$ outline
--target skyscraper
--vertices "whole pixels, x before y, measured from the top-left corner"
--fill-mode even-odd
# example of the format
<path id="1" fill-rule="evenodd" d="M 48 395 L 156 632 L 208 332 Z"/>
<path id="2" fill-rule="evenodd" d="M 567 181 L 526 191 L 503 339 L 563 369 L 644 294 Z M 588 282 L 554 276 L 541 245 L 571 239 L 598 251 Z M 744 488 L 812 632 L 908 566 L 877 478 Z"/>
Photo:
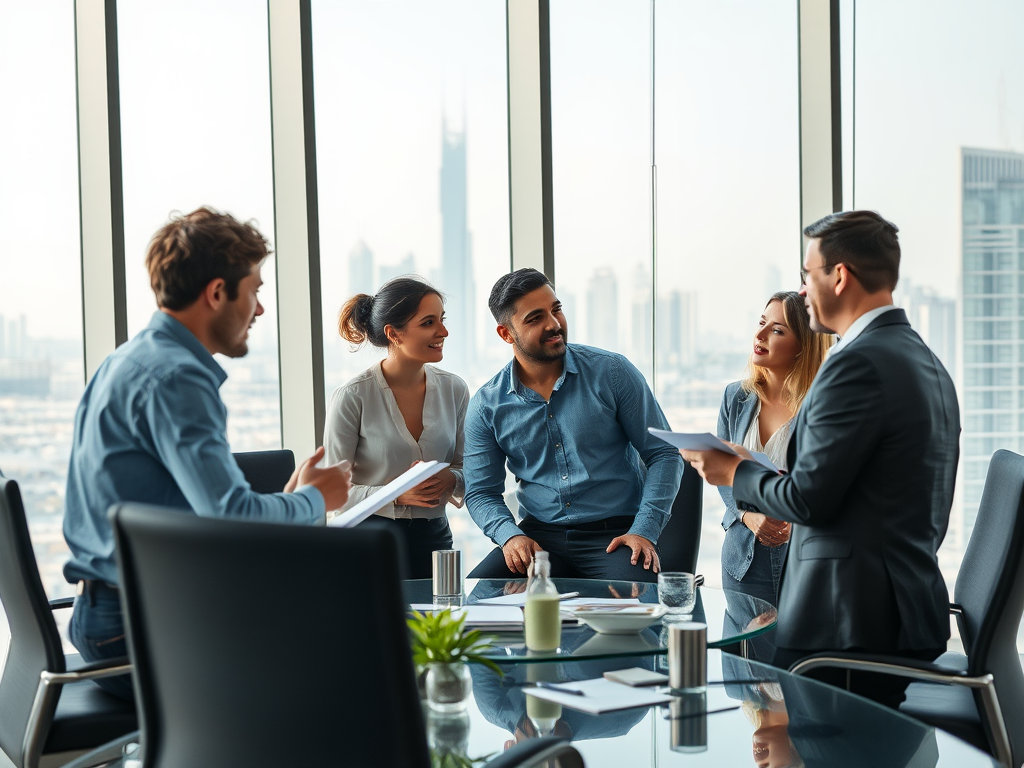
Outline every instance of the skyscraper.
<path id="1" fill-rule="evenodd" d="M 618 350 L 618 303 L 617 282 L 614 272 L 608 268 L 599 268 L 593 274 L 588 284 L 587 297 L 587 343 L 608 350 Z"/>
<path id="2" fill-rule="evenodd" d="M 468 229 L 467 210 L 466 135 L 449 130 L 445 120 L 442 130 L 442 156 L 440 174 L 440 205 L 442 221 L 442 239 L 441 284 L 437 286 L 446 296 L 445 312 L 453 333 L 445 345 L 445 367 L 464 375 L 468 373 L 476 354 L 476 295 L 472 259 L 472 236 Z"/>
<path id="3" fill-rule="evenodd" d="M 963 352 L 964 434 L 963 447 L 964 535 L 968 537 L 976 516 L 989 460 L 994 451 L 1001 448 L 1024 452 L 1024 255 L 1024 155 L 1011 152 L 962 148 Z"/>
<path id="4" fill-rule="evenodd" d="M 374 254 L 363 240 L 359 240 L 349 253 L 348 261 L 349 273 L 349 290 L 351 295 L 362 293 L 373 295 L 377 289 L 374 280 Z"/>
<path id="5" fill-rule="evenodd" d="M 631 344 L 629 352 L 630 359 L 642 371 L 649 374 L 652 367 L 653 357 L 653 309 L 651 275 L 642 263 L 637 265 L 634 274 L 631 311 Z"/>
<path id="6" fill-rule="evenodd" d="M 899 285 L 901 296 L 900 304 L 905 310 L 911 325 L 918 333 L 943 364 L 951 376 L 956 376 L 957 355 L 956 318 L 957 311 L 955 299 L 938 295 L 932 288 L 915 285 L 907 278 L 902 278 Z"/>

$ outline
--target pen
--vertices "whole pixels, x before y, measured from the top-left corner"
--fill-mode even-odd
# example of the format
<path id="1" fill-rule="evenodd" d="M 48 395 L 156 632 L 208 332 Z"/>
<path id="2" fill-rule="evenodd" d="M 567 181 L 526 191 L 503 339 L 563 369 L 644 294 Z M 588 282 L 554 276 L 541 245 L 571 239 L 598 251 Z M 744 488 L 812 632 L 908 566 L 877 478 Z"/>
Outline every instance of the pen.
<path id="1" fill-rule="evenodd" d="M 559 601 L 573 598 L 578 597 L 580 593 L 577 591 L 572 592 L 562 593 L 558 595 Z"/>
<path id="2" fill-rule="evenodd" d="M 538 687 L 568 694 L 582 696 L 586 695 L 584 691 L 578 689 L 563 687 L 562 685 L 543 681 L 538 681 L 534 684 Z"/>

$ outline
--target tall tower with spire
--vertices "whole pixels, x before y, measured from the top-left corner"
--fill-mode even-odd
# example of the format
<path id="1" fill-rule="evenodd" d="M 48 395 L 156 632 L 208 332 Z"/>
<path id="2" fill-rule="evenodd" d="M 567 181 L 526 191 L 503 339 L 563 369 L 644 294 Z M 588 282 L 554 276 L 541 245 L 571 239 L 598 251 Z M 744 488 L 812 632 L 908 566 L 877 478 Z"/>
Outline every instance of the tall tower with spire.
<path id="1" fill-rule="evenodd" d="M 476 354 L 476 294 L 472 260 L 472 236 L 468 229 L 467 208 L 466 134 L 450 130 L 445 119 L 442 128 L 442 156 L 440 174 L 440 205 L 442 221 L 442 241 L 441 284 L 437 286 L 446 296 L 446 314 L 453 333 L 445 345 L 444 367 L 465 376 L 469 371 Z"/>

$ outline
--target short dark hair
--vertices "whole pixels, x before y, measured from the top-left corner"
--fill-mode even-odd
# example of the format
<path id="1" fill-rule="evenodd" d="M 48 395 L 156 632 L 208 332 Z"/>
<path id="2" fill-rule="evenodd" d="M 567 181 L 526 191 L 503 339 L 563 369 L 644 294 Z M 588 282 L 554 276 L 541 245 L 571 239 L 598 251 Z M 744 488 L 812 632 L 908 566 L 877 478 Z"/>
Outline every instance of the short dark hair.
<path id="1" fill-rule="evenodd" d="M 154 234 L 147 251 L 146 264 L 158 306 L 175 311 L 185 309 L 197 300 L 210 282 L 219 278 L 224 279 L 227 296 L 231 302 L 237 299 L 239 282 L 271 253 L 267 241 L 251 222 L 242 223 L 229 214 L 218 212 L 208 207 L 202 207 L 188 214 L 173 213 L 170 221 Z"/>
<path id="2" fill-rule="evenodd" d="M 815 222 L 803 230 L 806 237 L 820 239 L 819 248 L 828 272 L 839 263 L 845 264 L 869 294 L 883 289 L 894 290 L 899 279 L 900 248 L 897 235 L 899 228 L 873 211 L 848 211 L 830 214 Z"/>
<path id="3" fill-rule="evenodd" d="M 523 268 L 500 277 L 492 288 L 488 301 L 488 306 L 497 323 L 508 327 L 515 310 L 516 302 L 525 295 L 545 285 L 552 285 L 551 281 L 541 272 L 533 268 Z"/>
<path id="4" fill-rule="evenodd" d="M 388 325 L 400 329 L 414 317 L 423 298 L 429 295 L 436 295 L 444 302 L 443 294 L 418 276 L 401 276 L 384 283 L 376 295 L 358 294 L 347 301 L 341 310 L 338 327 L 340 336 L 356 346 L 368 341 L 376 347 L 387 348 L 391 345 L 384 329 Z"/>

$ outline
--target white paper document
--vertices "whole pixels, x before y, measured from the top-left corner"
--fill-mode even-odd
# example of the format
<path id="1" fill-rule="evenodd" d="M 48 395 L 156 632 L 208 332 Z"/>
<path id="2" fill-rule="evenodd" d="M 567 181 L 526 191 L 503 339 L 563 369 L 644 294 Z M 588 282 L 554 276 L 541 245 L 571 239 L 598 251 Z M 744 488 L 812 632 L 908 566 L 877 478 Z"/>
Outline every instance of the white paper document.
<path id="1" fill-rule="evenodd" d="M 731 455 L 740 455 L 725 442 L 711 433 L 680 433 L 657 429 L 652 427 L 647 430 L 654 436 L 670 444 L 679 449 L 697 451 L 718 450 Z M 779 470 L 765 453 L 751 451 L 751 457 L 760 464 L 775 472 L 779 472 Z"/>
<path id="2" fill-rule="evenodd" d="M 522 609 L 516 606 L 497 606 L 472 604 L 457 608 L 452 608 L 453 615 L 457 617 L 465 612 L 466 617 L 466 626 L 492 631 L 523 630 L 524 616 Z M 411 609 L 426 613 L 444 610 L 445 608 L 431 604 L 411 604 Z"/>
<path id="3" fill-rule="evenodd" d="M 416 464 L 393 481 L 342 514 L 337 516 L 327 523 L 331 527 L 354 527 L 387 504 L 393 501 L 406 491 L 416 486 L 443 469 L 450 465 L 445 462 L 430 461 Z"/>
<path id="4" fill-rule="evenodd" d="M 560 687 L 582 691 L 583 695 L 562 692 L 546 688 L 530 688 L 524 689 L 527 695 L 558 703 L 576 710 L 597 714 L 605 712 L 666 703 L 672 700 L 671 696 L 659 693 L 649 688 L 640 688 L 632 687 L 601 678 L 560 683 Z"/>

